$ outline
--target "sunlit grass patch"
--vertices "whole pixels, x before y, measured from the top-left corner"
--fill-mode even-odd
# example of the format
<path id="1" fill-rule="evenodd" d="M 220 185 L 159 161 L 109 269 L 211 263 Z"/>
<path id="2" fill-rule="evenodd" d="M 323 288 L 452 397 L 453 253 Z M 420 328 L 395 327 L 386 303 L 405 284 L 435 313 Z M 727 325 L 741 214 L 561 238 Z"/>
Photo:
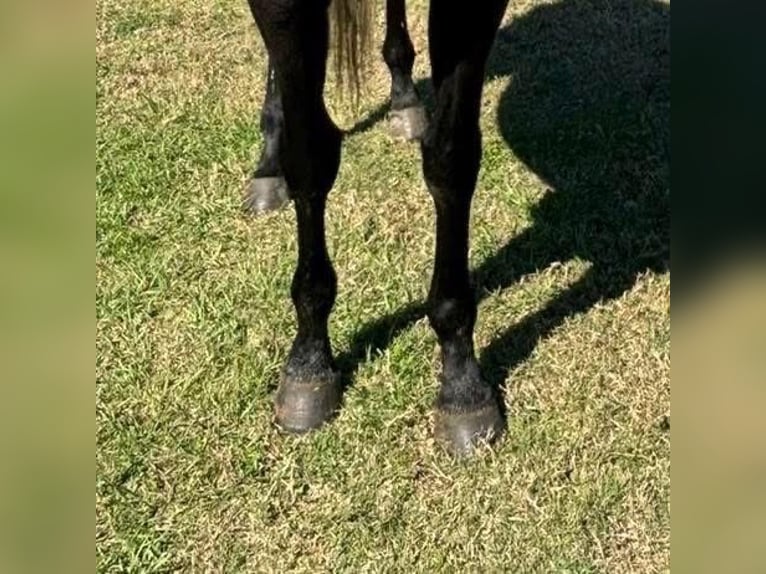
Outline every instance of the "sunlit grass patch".
<path id="1" fill-rule="evenodd" d="M 440 452 L 430 437 L 430 406 L 437 388 L 438 360 L 435 336 L 417 307 L 427 293 L 434 243 L 432 202 L 422 181 L 419 147 L 391 141 L 382 121 L 346 138 L 340 174 L 328 204 L 328 244 L 338 276 L 338 297 L 330 327 L 335 352 L 351 380 L 342 411 L 334 423 L 307 437 L 284 437 L 273 428 L 270 400 L 296 326 L 288 291 L 295 262 L 295 218 L 292 209 L 250 221 L 239 210 L 240 191 L 261 144 L 257 118 L 264 91 L 265 55 L 245 3 L 222 0 L 138 2 L 99 0 L 97 31 L 97 555 L 99 571 L 304 571 L 657 572 L 669 570 L 669 272 L 663 268 L 665 158 L 651 142 L 665 113 L 655 105 L 663 61 L 613 60 L 632 74 L 622 86 L 647 85 L 646 93 L 620 92 L 642 116 L 608 116 L 615 148 L 608 166 L 578 144 L 593 141 L 594 125 L 555 121 L 569 110 L 541 109 L 527 98 L 546 86 L 518 85 L 532 64 L 590 69 L 548 58 L 550 46 L 507 42 L 507 56 L 530 64 L 487 81 L 482 107 L 484 155 L 472 216 L 471 260 L 478 284 L 479 314 L 475 338 L 481 361 L 505 387 L 509 432 L 497 449 L 457 463 Z M 637 46 L 654 47 L 662 11 L 646 2 L 621 0 L 609 9 L 641 16 L 619 20 L 597 2 L 582 13 L 613 25 Z M 328 88 L 329 108 L 345 129 L 384 105 L 389 87 L 385 65 L 376 59 L 358 109 Z M 574 146 L 545 155 L 497 124 L 502 101 L 522 120 L 547 119 L 545 136 Z M 507 22 L 530 23 L 555 36 L 557 3 L 523 2 L 509 8 Z M 418 79 L 428 78 L 425 2 L 408 3 Z M 620 37 L 605 32 L 576 54 L 597 57 Z"/>

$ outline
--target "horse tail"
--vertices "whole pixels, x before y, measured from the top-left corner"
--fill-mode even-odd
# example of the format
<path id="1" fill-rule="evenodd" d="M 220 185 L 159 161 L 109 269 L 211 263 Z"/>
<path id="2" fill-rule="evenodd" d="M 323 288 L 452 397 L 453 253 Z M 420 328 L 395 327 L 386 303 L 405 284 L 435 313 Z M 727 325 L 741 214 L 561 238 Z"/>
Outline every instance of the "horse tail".
<path id="1" fill-rule="evenodd" d="M 359 96 L 361 80 L 361 74 L 367 62 L 367 57 L 372 41 L 374 10 L 375 0 L 332 0 L 331 16 L 333 32 L 334 64 L 336 79 L 341 90 L 349 86 L 355 99 Z"/>

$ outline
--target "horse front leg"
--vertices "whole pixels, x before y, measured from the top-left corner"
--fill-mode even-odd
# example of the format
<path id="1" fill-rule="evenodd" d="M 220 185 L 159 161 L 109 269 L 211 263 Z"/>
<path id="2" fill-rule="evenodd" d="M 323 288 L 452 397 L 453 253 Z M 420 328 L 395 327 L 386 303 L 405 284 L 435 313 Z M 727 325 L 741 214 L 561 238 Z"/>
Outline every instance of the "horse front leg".
<path id="1" fill-rule="evenodd" d="M 281 94 L 284 124 L 280 145 L 280 159 L 286 182 L 293 195 L 297 217 L 298 259 L 291 290 L 297 318 L 297 332 L 283 371 L 275 402 L 276 421 L 284 430 L 300 433 L 316 428 L 333 416 L 340 404 L 341 390 L 339 375 L 334 364 L 328 334 L 328 319 L 336 297 L 336 276 L 327 251 L 324 222 L 326 200 L 338 172 L 342 139 L 341 132 L 330 119 L 323 100 L 328 44 L 327 1 L 275 0 L 250 0 L 252 10 L 274 65 L 277 85 Z"/>
<path id="2" fill-rule="evenodd" d="M 427 124 L 425 111 L 416 91 L 412 78 L 412 72 L 415 55 L 414 47 L 409 36 L 407 25 L 405 0 L 386 0 L 386 34 L 382 52 L 383 56 L 391 75 L 391 109 L 389 113 L 389 126 L 393 136 L 409 141 L 420 139 L 425 131 Z"/>
<path id="3" fill-rule="evenodd" d="M 503 432 L 504 426 L 500 398 L 497 393 L 481 376 L 473 345 L 473 333 L 477 309 L 469 279 L 468 260 L 468 240 L 470 209 L 481 158 L 481 140 L 479 117 L 485 62 L 507 0 L 487 0 L 470 7 L 447 0 L 431 0 L 429 19 L 429 46 L 437 108 L 421 145 L 424 176 L 436 209 L 436 249 L 433 274 L 428 299 L 428 318 L 440 342 L 442 363 L 441 383 L 435 407 L 435 438 L 451 451 L 460 455 L 471 453 L 480 441 L 493 441 Z"/>

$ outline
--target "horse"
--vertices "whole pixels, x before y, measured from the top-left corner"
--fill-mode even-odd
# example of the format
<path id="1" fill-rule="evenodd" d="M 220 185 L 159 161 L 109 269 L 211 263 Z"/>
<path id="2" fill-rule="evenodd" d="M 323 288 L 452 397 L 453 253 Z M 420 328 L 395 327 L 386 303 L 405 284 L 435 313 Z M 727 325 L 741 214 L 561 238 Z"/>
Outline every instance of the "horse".
<path id="1" fill-rule="evenodd" d="M 370 44 L 374 0 L 266 0 L 247 0 L 268 54 L 267 89 L 260 117 L 264 143 L 258 165 L 244 192 L 244 208 L 255 214 L 278 209 L 292 199 L 297 217 L 298 259 L 291 286 L 291 296 L 297 316 L 297 331 L 283 369 L 274 401 L 277 426 L 289 433 L 304 433 L 319 428 L 337 413 L 342 399 L 341 376 L 335 364 L 328 335 L 328 322 L 336 297 L 337 278 L 326 248 L 324 222 L 326 201 L 338 173 L 343 133 L 330 118 L 323 97 L 331 38 L 334 44 L 336 74 L 359 93 L 360 73 Z M 473 454 L 481 444 L 493 443 L 504 434 L 505 424 L 500 394 L 481 374 L 472 339 L 478 310 L 469 278 L 468 255 L 470 210 L 482 155 L 479 113 L 487 60 L 508 0 L 483 0 L 470 7 L 452 0 L 429 0 L 428 45 L 435 105 L 428 119 L 411 78 L 415 52 L 408 32 L 404 0 L 386 0 L 386 35 L 382 52 L 391 76 L 391 129 L 398 137 L 420 142 L 423 175 L 436 211 L 436 247 L 426 312 L 441 349 L 440 385 L 434 404 L 434 439 L 457 457 Z"/>

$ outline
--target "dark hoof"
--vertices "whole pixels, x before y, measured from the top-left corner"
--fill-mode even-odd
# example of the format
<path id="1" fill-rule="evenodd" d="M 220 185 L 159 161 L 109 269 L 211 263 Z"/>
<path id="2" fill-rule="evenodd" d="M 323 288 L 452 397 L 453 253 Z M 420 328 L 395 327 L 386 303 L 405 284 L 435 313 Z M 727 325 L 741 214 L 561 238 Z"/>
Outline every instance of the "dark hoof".
<path id="1" fill-rule="evenodd" d="M 333 374 L 326 378 L 318 378 L 305 382 L 299 382 L 287 376 L 283 376 L 276 395 L 275 406 L 277 424 L 285 431 L 293 433 L 304 433 L 317 428 L 334 416 L 340 405 L 342 393 L 339 374 Z"/>
<path id="2" fill-rule="evenodd" d="M 286 183 L 283 177 L 257 177 L 249 180 L 245 188 L 243 200 L 243 209 L 249 213 L 256 215 L 277 210 L 283 207 L 290 199 Z"/>
<path id="3" fill-rule="evenodd" d="M 419 140 L 423 135 L 427 126 L 427 119 L 424 107 L 420 106 L 413 106 L 403 109 L 390 111 L 388 117 L 390 132 L 394 138 L 401 139 L 408 141 Z"/>
<path id="4" fill-rule="evenodd" d="M 462 412 L 449 412 L 436 408 L 434 432 L 435 439 L 454 455 L 465 456 L 472 454 L 480 444 L 490 444 L 497 440 L 504 432 L 505 422 L 497 405 L 493 404 L 474 411 Z"/>

